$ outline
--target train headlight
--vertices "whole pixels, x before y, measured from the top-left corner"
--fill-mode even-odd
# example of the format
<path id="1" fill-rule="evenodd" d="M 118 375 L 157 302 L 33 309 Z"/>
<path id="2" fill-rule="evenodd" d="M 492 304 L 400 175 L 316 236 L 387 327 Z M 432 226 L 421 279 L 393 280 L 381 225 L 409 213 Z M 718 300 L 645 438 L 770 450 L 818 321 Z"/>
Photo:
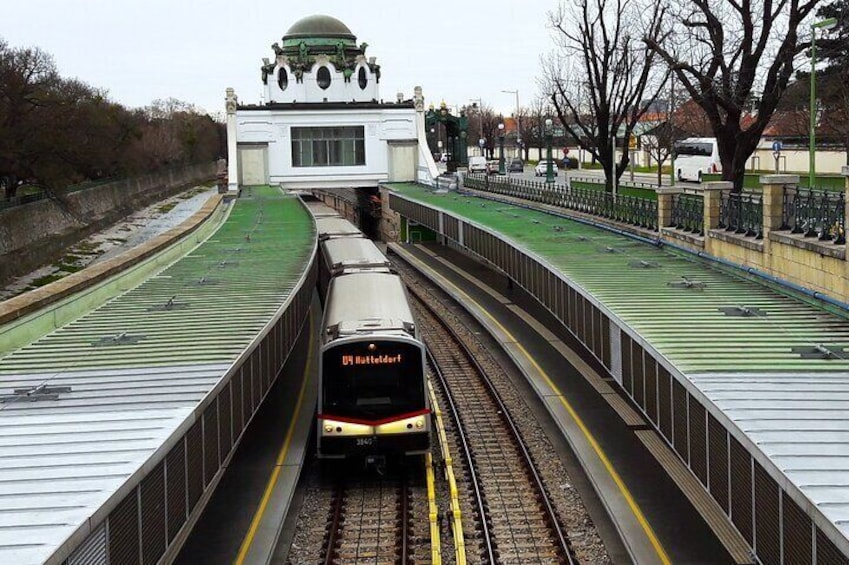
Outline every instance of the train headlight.
<path id="1" fill-rule="evenodd" d="M 422 418 L 420 418 L 415 421 L 415 425 L 417 429 L 421 429 L 424 428 L 425 424 L 424 419 Z"/>
<path id="2" fill-rule="evenodd" d="M 324 427 L 324 431 L 328 433 L 331 433 L 333 430 L 333 426 L 329 424 L 325 424 Z"/>

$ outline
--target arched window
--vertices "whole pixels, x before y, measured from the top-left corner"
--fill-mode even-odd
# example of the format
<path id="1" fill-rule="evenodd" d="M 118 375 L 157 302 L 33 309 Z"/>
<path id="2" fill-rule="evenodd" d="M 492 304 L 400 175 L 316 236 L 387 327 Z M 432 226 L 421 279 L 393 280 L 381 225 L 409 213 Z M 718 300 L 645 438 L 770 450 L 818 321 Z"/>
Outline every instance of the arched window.
<path id="1" fill-rule="evenodd" d="M 358 74 L 358 83 L 360 88 L 364 90 L 368 84 L 368 80 L 367 73 L 364 67 L 360 67 Z"/>
<path id="2" fill-rule="evenodd" d="M 281 90 L 286 90 L 288 83 L 288 75 L 285 69 L 281 67 L 278 72 L 278 78 L 277 82 Z"/>
<path id="3" fill-rule="evenodd" d="M 331 77 L 329 69 L 325 66 L 323 66 L 318 69 L 316 77 L 318 85 L 322 90 L 327 89 L 330 85 L 331 81 Z"/>

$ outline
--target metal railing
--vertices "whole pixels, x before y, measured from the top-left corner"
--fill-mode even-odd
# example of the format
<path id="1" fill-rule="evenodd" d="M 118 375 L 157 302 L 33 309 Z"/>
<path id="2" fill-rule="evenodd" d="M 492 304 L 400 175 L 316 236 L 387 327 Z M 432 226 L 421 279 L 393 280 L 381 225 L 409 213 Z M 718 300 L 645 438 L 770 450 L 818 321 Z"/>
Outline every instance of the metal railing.
<path id="1" fill-rule="evenodd" d="M 205 166 L 205 163 L 195 163 L 182 166 L 172 166 L 144 175 L 138 175 L 130 177 L 106 177 L 93 180 L 88 180 L 63 187 L 55 193 L 58 196 L 66 195 L 102 186 L 111 183 L 126 181 L 131 181 L 135 179 L 143 179 L 155 175 L 159 175 L 163 178 L 169 175 L 178 174 L 187 169 Z M 4 198 L 4 191 L 0 185 L 0 210 L 2 210 L 50 198 L 51 194 L 44 190 L 20 196 L 16 196 L 8 199 Z"/>
<path id="2" fill-rule="evenodd" d="M 4 199 L 0 198 L 0 210 L 2 210 L 18 206 L 25 204 L 42 200 L 47 198 L 47 193 L 43 192 L 38 192 L 36 193 L 28 194 L 20 196 L 16 196 L 8 199 Z"/>
<path id="3" fill-rule="evenodd" d="M 751 236 L 761 240 L 763 236 L 763 193 L 739 193 L 723 192 L 721 196 L 719 223 L 718 227 L 745 236 Z"/>
<path id="4" fill-rule="evenodd" d="M 655 190 L 658 185 L 653 182 L 630 180 L 625 180 L 621 176 L 617 184 L 619 188 L 630 188 L 651 190 Z M 586 175 L 574 174 L 574 172 L 568 172 L 568 178 L 574 182 L 581 182 L 599 184 L 600 177 Z"/>
<path id="5" fill-rule="evenodd" d="M 464 184 L 470 188 L 560 207 L 625 223 L 656 231 L 658 227 L 658 212 L 657 201 L 633 196 L 611 194 L 603 190 L 573 187 L 560 184 L 540 182 L 496 176 L 469 174 L 464 177 Z"/>
<path id="6" fill-rule="evenodd" d="M 780 229 L 789 230 L 793 233 L 802 234 L 806 237 L 817 237 L 821 241 L 830 241 L 837 245 L 845 244 L 845 205 L 844 192 L 810 189 L 787 185 L 784 189 L 782 213 L 782 225 Z"/>
<path id="7" fill-rule="evenodd" d="M 672 198 L 671 221 L 671 227 L 700 235 L 704 235 L 704 201 L 702 195 L 675 194 Z"/>

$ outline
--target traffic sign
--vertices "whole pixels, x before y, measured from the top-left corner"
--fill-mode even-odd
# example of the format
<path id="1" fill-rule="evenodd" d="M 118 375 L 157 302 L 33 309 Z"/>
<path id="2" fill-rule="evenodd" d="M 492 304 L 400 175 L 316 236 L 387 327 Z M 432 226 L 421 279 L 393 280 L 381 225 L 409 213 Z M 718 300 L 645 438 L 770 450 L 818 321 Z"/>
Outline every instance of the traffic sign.
<path id="1" fill-rule="evenodd" d="M 486 141 L 484 138 L 480 138 L 478 143 L 481 148 L 485 147 L 486 143 Z"/>
<path id="2" fill-rule="evenodd" d="M 772 145 L 772 148 L 774 152 L 780 152 L 782 149 L 782 142 L 780 141 L 774 141 Z"/>

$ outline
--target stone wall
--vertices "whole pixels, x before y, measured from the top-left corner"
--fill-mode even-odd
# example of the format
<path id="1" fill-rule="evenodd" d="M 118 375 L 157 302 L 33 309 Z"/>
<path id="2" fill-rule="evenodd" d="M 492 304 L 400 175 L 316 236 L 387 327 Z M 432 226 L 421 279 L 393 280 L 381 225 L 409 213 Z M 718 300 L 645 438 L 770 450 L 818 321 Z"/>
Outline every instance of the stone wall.
<path id="1" fill-rule="evenodd" d="M 0 211 L 0 284 L 61 258 L 68 247 L 93 233 L 111 225 L 134 212 L 192 186 L 215 178 L 216 166 L 214 161 L 181 169 L 115 181 L 66 195 L 62 200 L 43 200 Z"/>

